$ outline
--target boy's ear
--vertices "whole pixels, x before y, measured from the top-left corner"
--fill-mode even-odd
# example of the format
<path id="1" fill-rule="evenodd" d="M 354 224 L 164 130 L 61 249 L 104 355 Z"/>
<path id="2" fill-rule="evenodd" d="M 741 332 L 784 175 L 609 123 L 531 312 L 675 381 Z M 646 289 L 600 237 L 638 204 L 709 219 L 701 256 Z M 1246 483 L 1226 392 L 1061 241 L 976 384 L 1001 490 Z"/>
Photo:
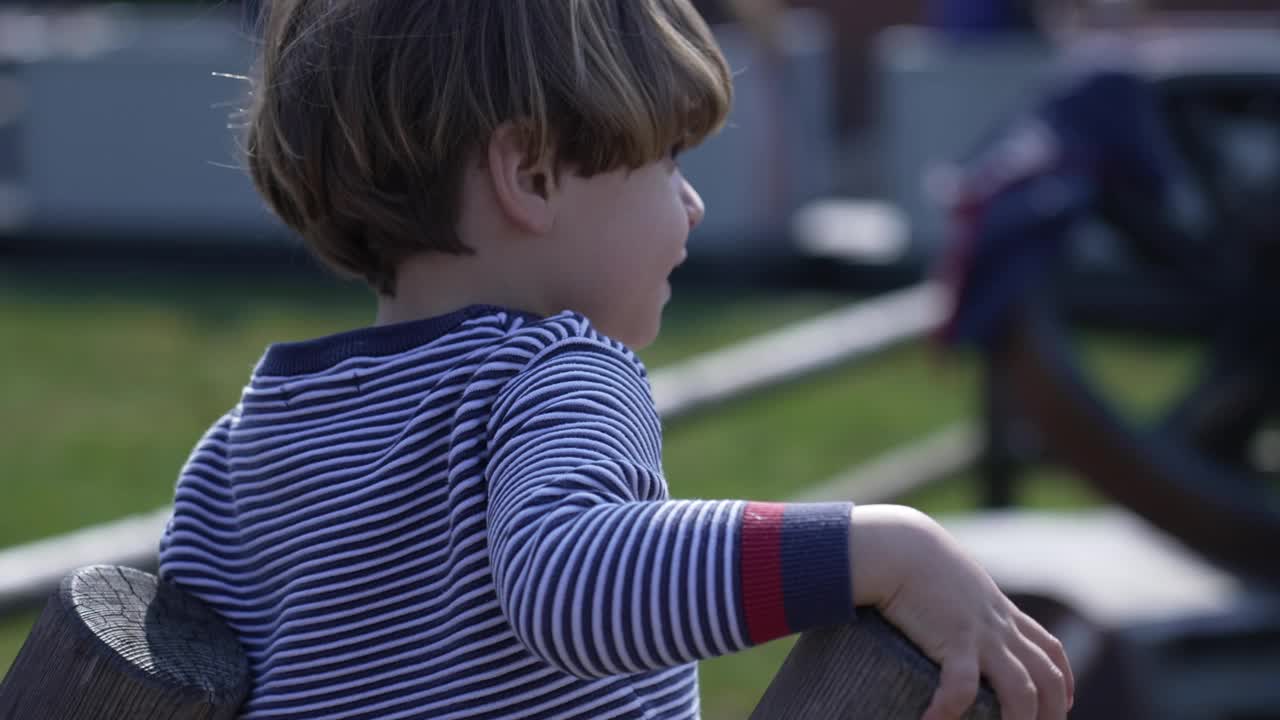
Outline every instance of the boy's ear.
<path id="1" fill-rule="evenodd" d="M 490 138 L 487 150 L 487 165 L 497 200 L 503 211 L 514 224 L 530 233 L 541 234 L 548 232 L 554 224 L 552 197 L 554 176 L 550 158 L 544 158 L 535 164 L 529 164 L 527 144 L 516 126 L 508 123 L 499 127 Z"/>

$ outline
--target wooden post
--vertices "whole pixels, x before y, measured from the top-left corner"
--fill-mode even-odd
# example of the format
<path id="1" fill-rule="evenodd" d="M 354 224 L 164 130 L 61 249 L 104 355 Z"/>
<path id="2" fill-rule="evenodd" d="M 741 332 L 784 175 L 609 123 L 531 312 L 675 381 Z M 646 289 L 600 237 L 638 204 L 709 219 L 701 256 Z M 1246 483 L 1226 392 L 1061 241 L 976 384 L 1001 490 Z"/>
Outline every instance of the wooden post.
<path id="1" fill-rule="evenodd" d="M 931 700 L 939 681 L 939 668 L 875 610 L 863 608 L 854 623 L 804 633 L 788 656 L 751 716 L 751 720 L 896 720 L 921 717 Z M 1001 717 L 994 693 L 984 683 L 974 705 L 965 716 L 965 720 L 995 720 Z"/>
<path id="2" fill-rule="evenodd" d="M 175 587 L 139 570 L 114 566 L 94 566 L 71 573 L 49 601 L 0 688 L 0 718 L 39 718 L 43 720 L 233 720 L 250 689 L 247 659 L 234 636 L 211 611 Z M 751 718 L 755 720 L 841 719 L 884 720 L 921 716 L 938 684 L 939 668 L 875 611 L 863 608 L 855 623 L 805 633 L 780 669 Z M 993 693 L 984 685 L 965 720 L 997 720 L 1000 713 Z"/>
<path id="3" fill-rule="evenodd" d="M 0 718 L 38 718 L 42 720 L 105 720 L 124 717 L 133 720 L 232 720 L 247 696 L 250 684 L 247 660 L 235 637 L 210 610 L 172 585 L 142 571 L 119 566 L 93 566 L 70 573 L 49 600 L 0 688 Z"/>
<path id="4" fill-rule="evenodd" d="M 1016 420 L 1013 415 L 1011 391 L 1005 379 L 1003 347 L 984 352 L 981 362 L 981 408 L 985 439 L 980 461 L 981 474 L 984 482 L 982 504 L 986 509 L 1008 509 L 1016 504 L 1016 486 L 1019 464 L 1013 444 Z"/>

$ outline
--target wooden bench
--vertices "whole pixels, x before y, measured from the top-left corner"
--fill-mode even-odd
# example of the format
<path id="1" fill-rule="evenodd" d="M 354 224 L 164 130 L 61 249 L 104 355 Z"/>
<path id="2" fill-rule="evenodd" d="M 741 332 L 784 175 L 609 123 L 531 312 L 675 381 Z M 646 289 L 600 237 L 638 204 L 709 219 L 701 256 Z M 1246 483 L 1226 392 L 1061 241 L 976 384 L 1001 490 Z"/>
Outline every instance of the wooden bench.
<path id="1" fill-rule="evenodd" d="M 50 598 L 0 688 L 0 719 L 88 720 L 128 718 L 132 720 L 209 720 L 235 717 L 251 686 L 247 660 L 234 635 L 211 611 L 173 585 L 158 581 L 154 575 L 127 567 L 100 565 L 83 568 L 68 575 Z M 800 638 L 752 715 L 753 720 L 823 718 L 893 719 L 921 717 L 938 683 L 938 668 L 874 611 L 863 609 L 856 623 L 806 633 Z M 988 720 L 1000 717 L 994 696 L 985 686 L 967 719 Z"/>

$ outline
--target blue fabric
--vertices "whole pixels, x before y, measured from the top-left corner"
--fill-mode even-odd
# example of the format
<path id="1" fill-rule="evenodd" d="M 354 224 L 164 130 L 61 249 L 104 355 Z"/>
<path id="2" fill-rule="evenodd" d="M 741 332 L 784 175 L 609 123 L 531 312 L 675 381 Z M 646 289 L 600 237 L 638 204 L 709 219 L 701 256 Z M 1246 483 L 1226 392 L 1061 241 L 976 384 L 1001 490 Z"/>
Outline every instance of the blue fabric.
<path id="1" fill-rule="evenodd" d="M 970 35 L 982 33 L 1016 31 L 1029 31 L 1034 29 L 1030 15 L 1024 3 L 1017 0 L 932 0 L 929 5 L 928 16 L 932 25 L 946 33 L 954 35 Z"/>
<path id="2" fill-rule="evenodd" d="M 849 506 L 843 503 L 794 503 L 786 506 L 782 527 L 781 548 L 781 564 L 787 622 L 791 628 L 832 625 L 848 621 L 854 605 L 849 567 Z"/>
<path id="3" fill-rule="evenodd" d="M 1156 99 L 1150 87 L 1135 75 L 1110 70 L 1074 80 L 1002 131 L 994 134 L 967 161 L 960 192 L 969 205 L 953 213 L 952 236 L 946 252 L 954 303 L 941 337 L 947 343 L 983 346 L 998 337 L 1010 310 L 1026 296 L 1064 256 L 1073 227 L 1082 218 L 1098 210 L 1104 198 L 1120 198 L 1133 209 L 1151 213 L 1163 213 L 1175 166 L 1172 145 L 1160 120 Z M 1015 166 L 1013 149 L 1018 135 L 1049 137 L 1052 155 L 1002 175 L 989 169 Z"/>
<path id="4" fill-rule="evenodd" d="M 762 562 L 750 553 L 745 500 L 671 500 L 662 466 L 661 425 L 643 364 L 624 345 L 596 331 L 586 318 L 569 310 L 545 319 L 491 306 L 472 306 L 447 315 L 270 346 L 235 407 L 201 439 L 180 474 L 171 518 L 160 544 L 160 575 L 205 602 L 227 622 L 248 654 L 254 686 L 241 717 L 318 720 L 475 719 L 690 720 L 700 715 L 695 661 L 746 649 L 744 577 L 758 576 Z M 848 504 L 778 505 L 791 519 L 774 542 L 775 597 L 796 597 L 791 632 L 851 618 Z"/>

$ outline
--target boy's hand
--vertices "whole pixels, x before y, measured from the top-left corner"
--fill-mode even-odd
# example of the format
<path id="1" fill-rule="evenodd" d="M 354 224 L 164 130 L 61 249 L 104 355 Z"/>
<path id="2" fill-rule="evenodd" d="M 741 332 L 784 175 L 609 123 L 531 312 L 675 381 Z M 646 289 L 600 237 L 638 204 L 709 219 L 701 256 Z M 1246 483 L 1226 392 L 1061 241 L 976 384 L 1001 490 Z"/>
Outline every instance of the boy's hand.
<path id="1" fill-rule="evenodd" d="M 1057 720 L 1065 717 L 1074 695 L 1074 682 L 1067 658 L 1059 641 L 1021 611 L 996 586 L 993 580 L 936 522 L 920 512 L 902 506 L 872 505 L 855 507 L 851 515 L 850 543 L 855 605 L 873 605 L 942 668 L 940 685 L 923 720 L 947 720 L 961 717 L 975 700 L 981 676 L 995 689 L 1005 720 Z"/>

